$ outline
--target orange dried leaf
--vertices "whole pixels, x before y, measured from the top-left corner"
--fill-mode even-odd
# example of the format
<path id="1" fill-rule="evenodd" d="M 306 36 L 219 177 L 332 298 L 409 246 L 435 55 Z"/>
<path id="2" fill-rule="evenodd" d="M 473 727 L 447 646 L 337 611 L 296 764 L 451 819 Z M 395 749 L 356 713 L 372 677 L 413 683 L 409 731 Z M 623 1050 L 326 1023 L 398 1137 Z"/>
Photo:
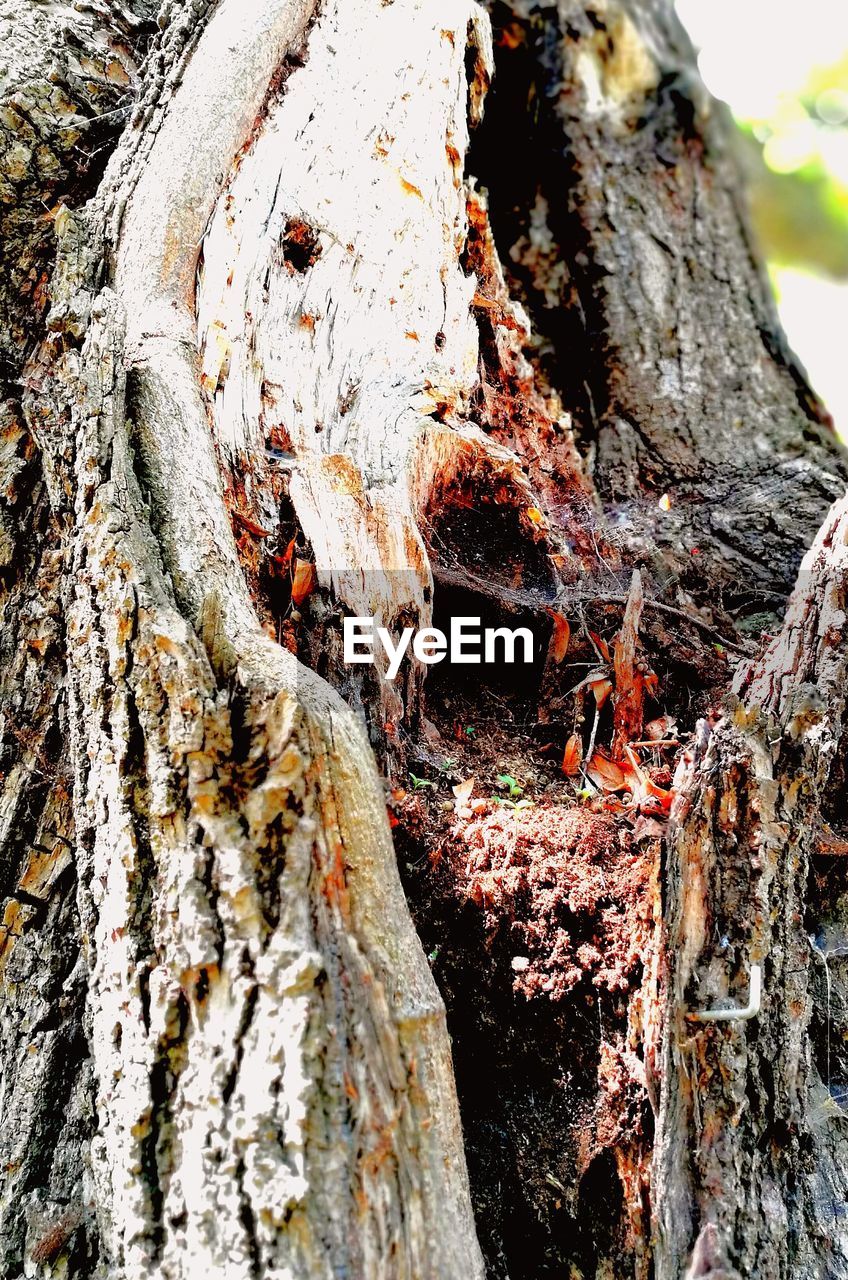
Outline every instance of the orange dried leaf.
<path id="1" fill-rule="evenodd" d="M 406 179 L 401 174 L 400 178 L 401 184 L 403 188 L 407 193 L 418 197 L 418 198 L 423 200 L 423 196 L 420 188 Z"/>
<path id="2" fill-rule="evenodd" d="M 582 742 L 579 734 L 573 733 L 566 744 L 562 764 L 563 773 L 568 777 L 572 777 L 578 774 L 582 760 Z"/>
<path id="3" fill-rule="evenodd" d="M 291 597 L 293 604 L 299 606 L 315 588 L 317 580 L 315 565 L 311 562 L 297 558 L 294 562 L 294 570 L 292 582 Z"/>
<path id="4" fill-rule="evenodd" d="M 644 677 L 644 686 L 645 690 L 650 696 L 655 697 L 658 691 L 659 685 L 658 677 L 655 672 L 650 671 Z"/>
<path id="5" fill-rule="evenodd" d="M 669 812 L 674 797 L 674 792 L 660 787 L 649 778 L 646 778 L 644 786 L 645 799 L 653 800 L 663 811 Z"/>
<path id="6" fill-rule="evenodd" d="M 241 512 L 234 510 L 231 515 L 235 522 L 255 536 L 262 538 L 270 537 L 271 533 L 258 524 L 248 516 Z"/>
<path id="7" fill-rule="evenodd" d="M 532 506 L 528 508 L 526 513 L 529 519 L 535 524 L 541 524 L 544 520 L 544 516 L 541 510 L 536 507 Z"/>
<path id="8" fill-rule="evenodd" d="M 470 777 L 453 786 L 452 791 L 458 805 L 463 805 L 467 802 L 471 795 L 475 784 L 475 777 Z"/>
<path id="9" fill-rule="evenodd" d="M 634 801 L 638 806 L 645 806 L 650 809 L 658 807 L 665 811 L 670 809 L 673 798 L 673 792 L 660 787 L 653 782 L 646 770 L 642 768 L 634 751 L 631 747 L 627 745 L 625 752 L 631 765 L 631 771 L 635 780 L 635 784 L 632 789 Z"/>
<path id="10" fill-rule="evenodd" d="M 602 707 L 609 697 L 613 688 L 613 681 L 604 675 L 598 679 L 590 682 L 590 687 L 595 698 L 596 704 L 599 709 Z"/>
<path id="11" fill-rule="evenodd" d="M 500 46 L 510 50 L 518 49 L 521 44 L 525 42 L 524 32 L 518 23 L 512 23 L 503 27 L 499 34 L 497 42 Z"/>
<path id="12" fill-rule="evenodd" d="M 630 788 L 630 776 L 633 771 L 621 764 L 612 760 L 601 752 L 596 750 L 586 767 L 586 772 L 591 781 L 602 791 L 612 792 Z"/>
<path id="13" fill-rule="evenodd" d="M 281 555 L 272 556 L 275 562 L 281 569 L 287 569 L 290 564 L 295 547 L 297 536 L 296 534 L 287 545 L 285 552 Z"/>
<path id="14" fill-rule="evenodd" d="M 595 632 L 590 630 L 589 635 L 596 648 L 606 662 L 611 662 L 611 655 L 609 646 L 603 638 Z"/>
<path id="15" fill-rule="evenodd" d="M 554 661 L 558 663 L 562 662 L 567 653 L 569 646 L 571 630 L 568 620 L 562 615 L 553 610 L 547 609 L 553 621 L 553 633 L 550 651 Z"/>

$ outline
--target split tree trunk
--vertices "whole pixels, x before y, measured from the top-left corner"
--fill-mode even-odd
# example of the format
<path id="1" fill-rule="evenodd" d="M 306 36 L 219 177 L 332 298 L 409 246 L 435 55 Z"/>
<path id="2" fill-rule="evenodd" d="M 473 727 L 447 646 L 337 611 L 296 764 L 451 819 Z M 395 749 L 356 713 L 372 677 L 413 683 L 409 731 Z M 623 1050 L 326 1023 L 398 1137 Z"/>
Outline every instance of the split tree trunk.
<path id="1" fill-rule="evenodd" d="M 846 479 L 845 461 L 781 339 L 740 212 L 724 136 L 665 1 L 490 5 L 491 19 L 470 0 L 223 0 L 67 8 L 30 1 L 2 12 L 7 71 L 2 109 L 3 287 L 2 591 L 2 1163 L 0 1251 L 4 1276 L 439 1277 L 494 1276 L 848 1276 L 842 1112 L 840 790 L 844 787 L 845 511 L 834 506 L 805 562 L 780 635 L 736 672 L 735 701 L 716 719 L 730 671 L 704 634 L 752 631 L 786 596 L 801 555 Z M 623 609 L 622 583 L 638 563 L 650 588 L 638 637 L 632 596 L 614 666 L 635 672 L 637 642 L 679 697 L 695 681 L 695 712 L 713 708 L 680 763 L 655 900 L 604 1030 L 601 996 L 581 1025 L 530 1002 L 517 1017 L 544 1098 L 581 1071 L 583 1112 L 530 1107 L 523 1136 L 509 1098 L 521 1082 L 500 1062 L 492 1115 L 481 1116 L 463 1022 L 478 1004 L 505 1045 L 516 1034 L 494 973 L 454 964 L 447 981 L 465 1147 L 443 1004 L 401 889 L 378 765 L 395 782 L 444 743 L 420 664 L 393 686 L 381 670 L 354 678 L 340 664 L 342 614 L 370 614 L 387 627 L 426 626 L 449 591 L 529 619 L 546 647 L 553 613 Z M 516 1151 L 507 1187 L 486 1163 L 488 1125 Z M 762 1003 L 746 1021 L 692 1017 L 746 999 L 762 972 Z M 543 719 L 570 705 L 548 658 Z M 463 531 L 474 526 L 511 560 L 493 565 Z M 616 734 L 641 715 L 616 689 Z M 296 562 L 312 588 L 302 609 L 290 579 Z M 438 923 L 408 881 L 424 931 Z M 611 851 L 632 838 L 603 823 Z M 606 1122 L 581 1148 L 577 1128 Z"/>

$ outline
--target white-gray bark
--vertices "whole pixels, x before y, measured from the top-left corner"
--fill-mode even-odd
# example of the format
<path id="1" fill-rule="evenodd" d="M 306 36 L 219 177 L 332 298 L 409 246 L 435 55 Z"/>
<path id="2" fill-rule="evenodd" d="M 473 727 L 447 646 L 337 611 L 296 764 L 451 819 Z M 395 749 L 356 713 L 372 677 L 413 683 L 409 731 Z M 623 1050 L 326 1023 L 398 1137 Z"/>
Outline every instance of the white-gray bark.
<path id="1" fill-rule="evenodd" d="M 75 1202 L 64 1209 L 65 1239 L 53 1241 L 50 1211 L 36 1214 L 22 1242 L 31 1266 L 59 1255 L 84 1218 L 92 1218 L 104 1275 L 480 1275 L 442 1003 L 412 927 L 397 875 L 381 786 L 360 725 L 331 689 L 265 636 L 238 563 L 194 356 L 194 283 L 201 237 L 226 173 L 249 138 L 277 67 L 301 44 L 311 11 L 306 4 L 258 3 L 250 13 L 226 0 L 192 36 L 179 74 L 166 75 L 150 110 L 123 139 L 95 203 L 84 216 L 59 213 L 59 251 L 47 345 L 35 358 L 28 417 L 49 465 L 55 511 L 63 518 L 69 707 L 79 919 L 96 1132 L 84 1146 Z M 39 404 L 69 405 L 62 430 L 52 433 Z M 41 887 L 31 875 L 13 888 L 13 902 Z M 98 283 L 103 251 L 114 259 L 107 288 Z M 51 874 L 58 876 L 68 855 L 63 837 Z"/>

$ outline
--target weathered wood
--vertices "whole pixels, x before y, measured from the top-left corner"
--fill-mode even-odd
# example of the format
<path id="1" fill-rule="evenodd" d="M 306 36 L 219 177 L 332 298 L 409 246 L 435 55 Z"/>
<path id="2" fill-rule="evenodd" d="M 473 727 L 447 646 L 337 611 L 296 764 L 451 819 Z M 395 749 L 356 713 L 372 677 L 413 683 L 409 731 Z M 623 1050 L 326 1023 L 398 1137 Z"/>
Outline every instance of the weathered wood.
<path id="1" fill-rule="evenodd" d="M 222 157 L 234 156 L 250 130 L 281 57 L 300 37 L 310 10 L 303 4 L 258 6 L 248 29 L 233 0 L 215 11 L 178 78 L 161 76 L 138 166 L 130 133 L 107 174 L 102 197 L 83 219 L 65 216 L 51 325 L 55 332 L 35 364 L 28 410 L 34 420 L 43 404 L 67 403 L 75 454 L 66 456 L 61 430 L 44 428 L 58 507 L 73 499 L 66 594 L 79 898 L 98 1130 L 86 1163 L 76 1219 L 96 1217 L 101 1265 L 111 1275 L 257 1274 L 399 1276 L 480 1275 L 441 1000 L 408 917 L 395 867 L 383 796 L 361 728 L 325 685 L 264 636 L 238 564 L 192 353 L 193 292 L 200 233 L 215 199 Z M 96 290 L 103 226 L 118 239 L 113 290 Z M 48 1262 L 54 1224 L 38 1221 L 25 1240 L 30 1260 Z"/>
<path id="2" fill-rule="evenodd" d="M 657 1229 L 655 1260 L 657 1280 L 678 1280 L 695 1239 L 705 1241 L 728 1274 L 750 1277 L 848 1276 L 848 1234 L 840 1207 L 846 1196 L 846 1140 L 840 1078 L 831 1073 L 829 1023 L 826 1054 L 812 1052 L 810 1029 L 814 997 L 823 984 L 819 972 L 844 925 L 838 902 L 828 904 L 827 919 L 816 918 L 809 891 L 811 860 L 819 850 L 823 818 L 843 780 L 839 761 L 845 742 L 846 630 L 848 503 L 835 503 L 802 566 L 783 628 L 758 660 L 739 671 L 737 710 L 704 733 L 691 761 L 682 767 L 666 871 L 668 968 L 662 1045 L 652 1058 L 662 1097 L 655 1148 L 653 1200 Z M 709 1024 L 691 1017 L 698 1010 L 744 1005 L 754 965 L 764 971 L 762 1005 L 757 1018 Z M 844 990 L 842 973 L 827 974 L 828 1020 L 833 993 Z"/>
<path id="3" fill-rule="evenodd" d="M 579 438 L 594 453 L 594 477 L 619 535 L 675 585 L 697 596 L 706 577 L 708 603 L 717 607 L 721 599 L 756 629 L 789 593 L 799 563 L 831 502 L 842 494 L 848 474 L 844 454 L 780 329 L 770 289 L 749 230 L 728 121 L 699 81 L 693 52 L 668 0 L 545 0 L 541 4 L 492 0 L 497 69 L 485 129 L 478 137 L 472 164 L 489 188 L 495 234 L 513 286 L 527 306 L 539 339 L 539 363 L 573 415 Z"/>

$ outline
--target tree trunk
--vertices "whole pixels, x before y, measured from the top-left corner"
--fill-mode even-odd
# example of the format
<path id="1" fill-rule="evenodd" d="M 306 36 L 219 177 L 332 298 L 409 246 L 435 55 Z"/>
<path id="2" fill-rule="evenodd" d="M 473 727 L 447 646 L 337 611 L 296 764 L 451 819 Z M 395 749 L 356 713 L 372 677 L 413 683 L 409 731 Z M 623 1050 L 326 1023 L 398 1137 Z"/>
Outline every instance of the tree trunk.
<path id="1" fill-rule="evenodd" d="M 844 859 L 846 510 L 844 456 L 781 335 L 745 222 L 724 124 L 704 92 L 667 0 L 476 4 L 466 0 L 174 0 L 83 6 L 26 2 L 3 9 L 2 199 L 2 725 L 0 777 L 2 1164 L 0 1255 L 4 1277 L 431 1277 L 848 1277 L 843 1138 Z M 467 614 L 531 629 L 535 674 L 496 689 L 451 668 L 344 664 L 342 618 L 367 615 L 394 634 Z M 810 542 L 782 626 L 767 636 Z"/>

